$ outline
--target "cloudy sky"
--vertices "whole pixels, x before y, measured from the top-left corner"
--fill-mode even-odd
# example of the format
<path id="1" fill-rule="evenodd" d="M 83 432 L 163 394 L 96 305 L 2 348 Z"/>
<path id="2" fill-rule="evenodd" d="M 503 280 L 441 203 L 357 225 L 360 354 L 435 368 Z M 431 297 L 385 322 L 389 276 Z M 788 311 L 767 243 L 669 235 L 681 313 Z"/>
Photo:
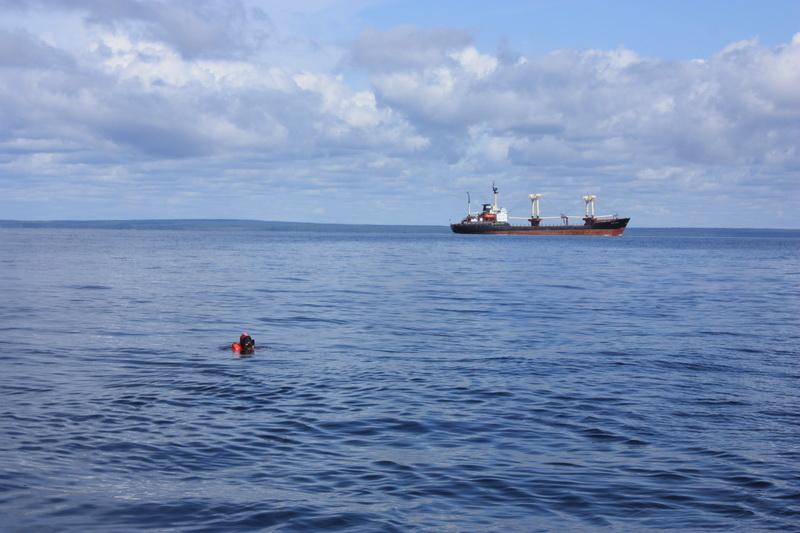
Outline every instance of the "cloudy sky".
<path id="1" fill-rule="evenodd" d="M 521 217 L 528 212 L 527 193 L 543 192 L 543 214 L 581 213 L 583 193 L 597 193 L 599 212 L 633 216 L 632 226 L 800 227 L 800 1 L 526 1 L 522 2 L 333 0 L 286 1 L 0 0 L 0 219 L 240 218 L 321 222 L 445 224 L 464 215 L 466 190 L 478 201 L 488 199 L 492 180 L 500 187 L 502 204 Z"/>

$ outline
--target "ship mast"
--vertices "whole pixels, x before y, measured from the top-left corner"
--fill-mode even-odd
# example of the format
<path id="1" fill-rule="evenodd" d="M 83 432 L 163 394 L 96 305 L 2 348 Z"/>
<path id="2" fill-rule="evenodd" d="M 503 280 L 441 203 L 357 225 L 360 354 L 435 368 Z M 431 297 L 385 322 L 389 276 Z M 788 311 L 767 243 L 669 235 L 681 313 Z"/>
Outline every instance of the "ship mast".
<path id="1" fill-rule="evenodd" d="M 498 211 L 497 204 L 497 200 L 498 188 L 496 187 L 494 182 L 492 182 L 493 198 L 492 209 L 492 213 L 496 213 Z"/>

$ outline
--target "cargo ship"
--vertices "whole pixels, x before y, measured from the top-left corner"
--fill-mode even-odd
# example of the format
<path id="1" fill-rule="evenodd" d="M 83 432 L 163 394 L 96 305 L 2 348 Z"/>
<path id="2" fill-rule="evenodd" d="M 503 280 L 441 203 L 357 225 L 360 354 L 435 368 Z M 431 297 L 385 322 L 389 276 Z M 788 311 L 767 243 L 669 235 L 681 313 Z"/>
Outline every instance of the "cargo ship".
<path id="1" fill-rule="evenodd" d="M 493 199 L 492 204 L 482 204 L 482 212 L 472 215 L 469 193 L 467 193 L 468 201 L 467 215 L 461 222 L 450 225 L 452 232 L 462 234 L 530 235 L 573 235 L 622 236 L 630 218 L 621 218 L 616 215 L 599 216 L 595 214 L 595 195 L 582 196 L 585 206 L 584 215 L 564 215 L 548 217 L 540 216 L 540 200 L 543 195 L 538 193 L 529 195 L 531 202 L 531 217 L 509 217 L 506 208 L 498 208 L 497 200 L 498 188 L 492 183 Z M 509 219 L 525 220 L 530 223 L 526 225 L 509 223 Z M 584 224 L 570 224 L 570 218 L 580 218 Z M 560 220 L 560 223 L 542 223 L 547 220 Z"/>

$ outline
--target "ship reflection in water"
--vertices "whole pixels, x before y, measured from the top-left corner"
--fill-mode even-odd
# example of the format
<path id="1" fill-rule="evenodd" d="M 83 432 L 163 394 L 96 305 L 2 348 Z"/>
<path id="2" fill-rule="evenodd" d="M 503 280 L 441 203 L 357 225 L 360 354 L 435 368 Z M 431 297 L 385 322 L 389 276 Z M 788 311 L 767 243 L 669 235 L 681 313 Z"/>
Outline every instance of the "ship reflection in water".
<path id="1" fill-rule="evenodd" d="M 584 225 L 569 225 L 570 216 L 562 214 L 556 217 L 540 217 L 539 202 L 543 194 L 530 194 L 531 204 L 531 218 L 509 217 L 506 208 L 498 208 L 497 201 L 498 188 L 492 183 L 493 199 L 492 204 L 483 204 L 481 213 L 471 214 L 470 202 L 468 193 L 468 214 L 460 223 L 451 224 L 451 228 L 454 233 L 469 234 L 509 234 L 532 235 L 575 235 L 622 236 L 630 218 L 620 218 L 615 215 L 597 216 L 595 212 L 595 195 L 584 196 L 585 212 L 582 218 Z M 529 225 L 513 225 L 508 222 L 509 218 L 516 218 L 529 221 Z M 542 225 L 542 221 L 549 219 L 561 219 L 561 224 Z"/>

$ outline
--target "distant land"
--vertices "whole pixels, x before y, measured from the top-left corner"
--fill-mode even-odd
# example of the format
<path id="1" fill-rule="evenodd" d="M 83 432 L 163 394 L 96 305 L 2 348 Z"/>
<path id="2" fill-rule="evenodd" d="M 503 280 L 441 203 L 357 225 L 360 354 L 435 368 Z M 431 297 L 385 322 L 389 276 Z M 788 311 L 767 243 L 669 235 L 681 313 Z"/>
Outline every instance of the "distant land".
<path id="1" fill-rule="evenodd" d="M 155 230 L 160 229 L 189 230 L 206 229 L 210 230 L 239 229 L 293 231 L 352 231 L 356 229 L 360 231 L 382 231 L 389 229 L 401 232 L 403 227 L 414 231 L 427 230 L 441 230 L 447 226 L 415 225 L 371 225 L 301 222 L 266 221 L 239 219 L 148 219 L 146 220 L 54 220 L 50 221 L 20 220 L 0 220 L 0 228 L 111 229 Z"/>
<path id="2" fill-rule="evenodd" d="M 390 231 L 395 232 L 450 232 L 449 225 L 385 225 L 272 221 L 241 219 L 134 219 L 132 220 L 0 220 L 0 228 L 100 229 L 155 230 L 246 230 L 279 231 L 374 232 Z M 799 228 L 735 228 L 713 227 L 635 227 L 628 227 L 628 234 L 632 229 L 635 234 L 642 230 L 653 231 L 743 231 L 772 232 L 800 232 Z"/>

